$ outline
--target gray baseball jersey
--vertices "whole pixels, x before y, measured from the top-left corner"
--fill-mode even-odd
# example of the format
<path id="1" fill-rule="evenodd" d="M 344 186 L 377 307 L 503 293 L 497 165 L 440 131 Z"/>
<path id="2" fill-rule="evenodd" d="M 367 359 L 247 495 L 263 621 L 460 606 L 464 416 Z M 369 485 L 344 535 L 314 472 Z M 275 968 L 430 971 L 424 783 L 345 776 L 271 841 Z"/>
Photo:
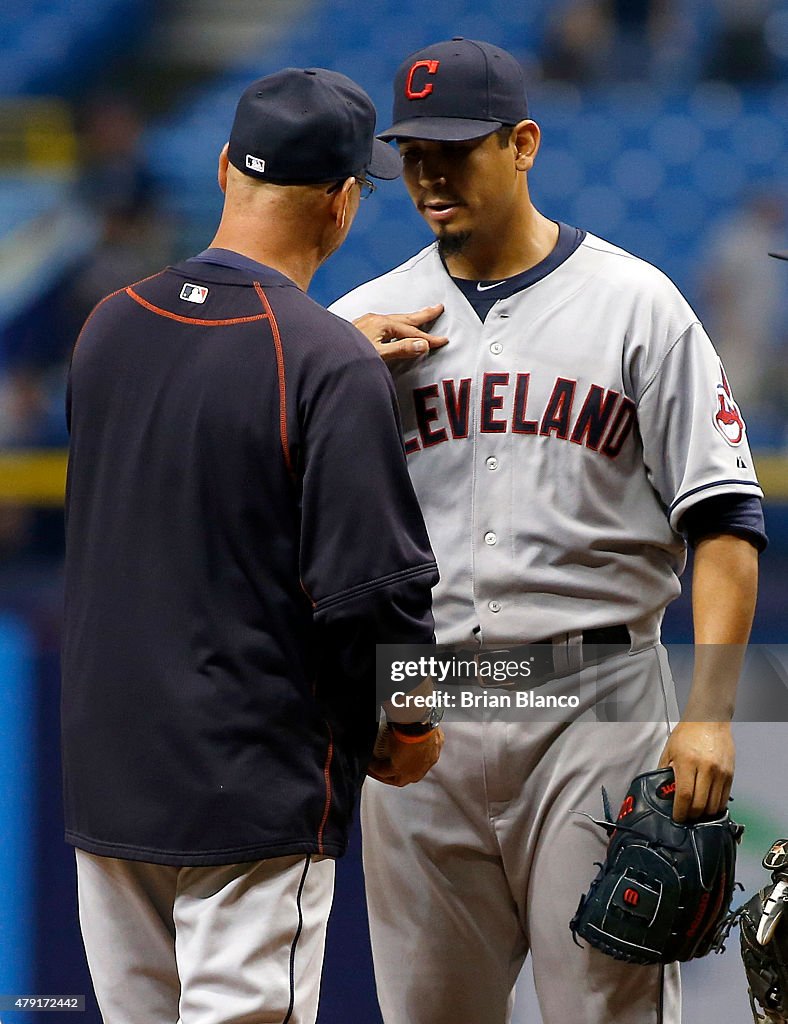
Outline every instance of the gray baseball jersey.
<path id="1" fill-rule="evenodd" d="M 421 358 L 393 364 L 411 472 L 442 575 L 434 595 L 437 639 L 443 643 L 521 644 L 580 629 L 651 621 L 655 629 L 667 604 L 678 594 L 686 547 L 679 530 L 682 515 L 698 500 L 730 492 L 761 497 L 744 425 L 722 365 L 698 318 L 671 281 L 653 266 L 589 233 L 567 259 L 528 287 L 495 303 L 483 324 L 459 289 L 451 282 L 434 243 L 395 270 L 354 290 L 330 308 L 348 320 L 367 312 L 403 312 L 442 301 L 446 309 L 432 329 L 450 338 L 448 345 Z M 494 290 L 495 284 L 478 283 L 479 290 Z"/>

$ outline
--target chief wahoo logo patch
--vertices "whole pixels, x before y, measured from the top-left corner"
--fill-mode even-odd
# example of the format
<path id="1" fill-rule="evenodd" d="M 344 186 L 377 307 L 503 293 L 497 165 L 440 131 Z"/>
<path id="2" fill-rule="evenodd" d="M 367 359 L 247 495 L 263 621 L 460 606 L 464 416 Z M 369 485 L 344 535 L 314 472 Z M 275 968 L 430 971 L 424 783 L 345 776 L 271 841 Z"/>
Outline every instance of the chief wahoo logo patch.
<path id="1" fill-rule="evenodd" d="M 720 370 L 721 379 L 716 388 L 717 406 L 714 417 L 714 423 L 716 428 L 729 445 L 736 447 L 743 441 L 745 430 L 745 425 L 739 409 L 733 397 L 731 388 L 721 363 Z"/>

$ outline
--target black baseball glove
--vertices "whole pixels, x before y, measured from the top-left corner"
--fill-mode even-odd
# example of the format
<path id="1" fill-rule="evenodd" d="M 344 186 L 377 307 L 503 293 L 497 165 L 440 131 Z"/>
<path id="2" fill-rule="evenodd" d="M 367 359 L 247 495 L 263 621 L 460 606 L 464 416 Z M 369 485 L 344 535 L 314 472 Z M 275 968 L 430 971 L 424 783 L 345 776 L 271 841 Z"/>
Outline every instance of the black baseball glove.
<path id="1" fill-rule="evenodd" d="M 739 923 L 741 952 L 748 983 L 751 1008 L 755 1024 L 788 1024 L 788 840 L 784 839 L 774 843 L 763 860 L 764 867 L 772 870 L 772 884 L 760 890 L 732 916 L 731 923 Z"/>
<path id="2" fill-rule="evenodd" d="M 615 823 L 611 815 L 607 793 L 602 789 L 606 821 L 596 821 L 610 836 L 606 858 L 588 892 L 581 900 L 570 926 L 576 940 L 578 935 L 606 954 L 618 959 L 640 964 L 668 963 L 702 957 L 715 947 L 733 895 L 736 847 L 744 828 L 731 820 L 728 813 L 677 825 L 671 818 L 675 783 L 672 767 L 638 775 L 632 782 Z"/>

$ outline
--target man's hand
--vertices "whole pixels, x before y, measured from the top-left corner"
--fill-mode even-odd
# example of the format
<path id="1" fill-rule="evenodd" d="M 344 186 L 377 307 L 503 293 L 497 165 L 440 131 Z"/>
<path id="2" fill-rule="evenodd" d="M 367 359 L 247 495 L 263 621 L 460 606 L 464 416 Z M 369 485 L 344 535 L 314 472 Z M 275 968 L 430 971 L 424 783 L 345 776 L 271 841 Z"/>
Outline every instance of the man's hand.
<path id="1" fill-rule="evenodd" d="M 735 750 L 730 723 L 685 721 L 675 727 L 662 753 L 658 768 L 673 766 L 676 782 L 674 798 L 673 819 L 678 822 L 703 816 L 720 814 L 726 811 L 734 773 Z"/>
<path id="2" fill-rule="evenodd" d="M 410 313 L 382 314 L 368 313 L 353 321 L 355 327 L 362 332 L 373 345 L 380 356 L 387 362 L 398 359 L 412 359 L 423 354 L 432 349 L 442 347 L 448 343 L 449 338 L 426 333 L 420 329 L 423 325 L 433 322 L 443 311 L 443 305 L 437 304 Z"/>
<path id="3" fill-rule="evenodd" d="M 400 787 L 419 781 L 438 760 L 444 741 L 443 731 L 439 726 L 424 741 L 417 743 L 402 742 L 386 725 L 379 735 L 375 748 L 375 753 L 368 767 L 368 775 L 385 784 Z"/>

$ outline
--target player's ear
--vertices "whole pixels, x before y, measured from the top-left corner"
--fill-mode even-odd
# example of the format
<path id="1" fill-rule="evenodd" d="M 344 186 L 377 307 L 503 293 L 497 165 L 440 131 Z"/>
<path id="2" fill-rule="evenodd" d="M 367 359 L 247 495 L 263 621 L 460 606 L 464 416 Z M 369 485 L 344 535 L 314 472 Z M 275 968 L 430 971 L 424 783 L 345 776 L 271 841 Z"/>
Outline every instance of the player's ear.
<path id="1" fill-rule="evenodd" d="M 539 148 L 541 135 L 539 127 L 534 121 L 527 119 L 518 123 L 513 130 L 512 136 L 516 151 L 515 165 L 518 171 L 529 171 L 533 165 Z"/>
<path id="2" fill-rule="evenodd" d="M 355 177 L 349 177 L 336 191 L 331 193 L 331 199 L 330 208 L 332 217 L 338 229 L 343 230 L 349 218 L 352 222 L 352 192 L 355 186 Z"/>
<path id="3" fill-rule="evenodd" d="M 218 183 L 222 193 L 226 193 L 228 167 L 229 163 L 228 155 L 229 143 L 226 143 L 221 152 L 219 158 L 217 179 L 218 177 Z"/>

